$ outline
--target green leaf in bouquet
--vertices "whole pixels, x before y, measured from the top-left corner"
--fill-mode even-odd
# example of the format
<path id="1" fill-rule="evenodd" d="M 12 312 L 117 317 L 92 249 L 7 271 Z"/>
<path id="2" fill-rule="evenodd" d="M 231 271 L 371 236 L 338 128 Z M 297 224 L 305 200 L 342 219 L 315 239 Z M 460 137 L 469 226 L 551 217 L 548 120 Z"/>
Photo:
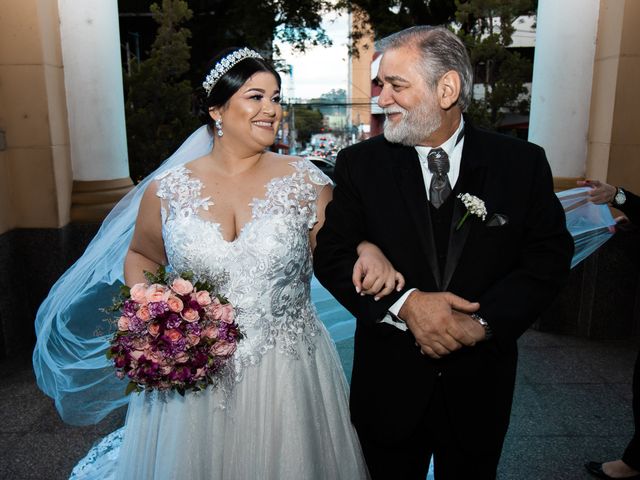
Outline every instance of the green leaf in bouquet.
<path id="1" fill-rule="evenodd" d="M 151 272 L 145 270 L 144 275 L 147 280 L 149 284 L 167 284 L 167 279 L 166 268 L 164 265 L 160 265 L 157 270 L 155 274 Z"/>
<path id="2" fill-rule="evenodd" d="M 180 277 L 183 279 L 192 282 L 194 278 L 194 273 L 191 271 L 186 271 L 182 273 L 181 272 Z"/>
<path id="3" fill-rule="evenodd" d="M 219 300 L 221 304 L 228 304 L 229 302 L 227 298 L 224 295 L 220 294 L 216 294 L 215 297 Z"/>
<path id="4" fill-rule="evenodd" d="M 135 392 L 139 392 L 140 390 L 139 386 L 134 382 L 132 381 L 130 381 L 127 386 L 125 392 L 125 396 L 130 394 L 135 391 Z"/>
<path id="5" fill-rule="evenodd" d="M 120 296 L 122 299 L 126 299 L 130 298 L 130 290 L 131 290 L 129 286 L 125 284 L 124 284 L 120 286 Z"/>
<path id="6" fill-rule="evenodd" d="M 201 291 L 207 291 L 211 292 L 215 289 L 214 288 L 213 284 L 208 281 L 204 280 L 199 280 L 194 286 L 196 290 Z"/>

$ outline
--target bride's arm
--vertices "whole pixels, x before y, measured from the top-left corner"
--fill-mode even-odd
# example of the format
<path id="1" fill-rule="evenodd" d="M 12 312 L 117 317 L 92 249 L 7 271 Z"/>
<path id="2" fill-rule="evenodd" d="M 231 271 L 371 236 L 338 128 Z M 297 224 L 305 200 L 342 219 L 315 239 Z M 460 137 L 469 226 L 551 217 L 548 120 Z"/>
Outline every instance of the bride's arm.
<path id="1" fill-rule="evenodd" d="M 325 220 L 325 211 L 327 204 L 331 201 L 333 194 L 333 188 L 329 183 L 320 189 L 316 203 L 316 218 L 317 222 L 311 230 L 310 233 L 310 240 L 312 252 L 315 250 L 317 234 L 323 225 Z"/>
<path id="2" fill-rule="evenodd" d="M 403 275 L 395 269 L 393 265 L 384 254 L 376 245 L 365 240 L 360 243 L 357 248 L 358 258 L 353 268 L 352 279 L 356 291 L 362 295 L 373 295 L 376 301 L 388 295 L 395 290 L 400 291 L 405 287 L 405 280 Z"/>
<path id="3" fill-rule="evenodd" d="M 376 300 L 385 296 L 395 290 L 401 290 L 404 286 L 405 280 L 401 273 L 396 271 L 382 251 L 376 245 L 363 240 L 357 247 L 358 259 L 354 265 L 352 278 L 356 293 L 374 295 Z M 333 190 L 331 186 L 327 185 L 320 191 L 317 201 L 317 221 L 310 233 L 312 252 L 316 246 L 316 237 L 325 220 L 325 208 L 332 198 Z"/>
<path id="4" fill-rule="evenodd" d="M 149 271 L 155 273 L 159 266 L 167 263 L 162 235 L 161 210 L 160 198 L 156 195 L 157 189 L 157 182 L 152 182 L 143 195 L 138 213 L 134 233 L 124 263 L 124 271 L 125 283 L 129 286 L 139 283 L 147 283 L 143 271 Z"/>

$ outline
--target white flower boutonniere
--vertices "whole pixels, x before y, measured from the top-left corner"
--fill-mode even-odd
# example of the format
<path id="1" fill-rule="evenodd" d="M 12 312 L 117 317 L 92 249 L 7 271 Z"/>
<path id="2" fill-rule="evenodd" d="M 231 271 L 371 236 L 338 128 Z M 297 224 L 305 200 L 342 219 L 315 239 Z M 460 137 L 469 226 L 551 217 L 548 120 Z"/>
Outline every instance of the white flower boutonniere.
<path id="1" fill-rule="evenodd" d="M 479 217 L 484 221 L 487 215 L 487 211 L 485 206 L 484 201 L 477 197 L 467 193 L 457 195 L 462 202 L 465 206 L 467 210 L 465 214 L 458 223 L 456 227 L 456 231 L 460 229 L 470 213 Z"/>

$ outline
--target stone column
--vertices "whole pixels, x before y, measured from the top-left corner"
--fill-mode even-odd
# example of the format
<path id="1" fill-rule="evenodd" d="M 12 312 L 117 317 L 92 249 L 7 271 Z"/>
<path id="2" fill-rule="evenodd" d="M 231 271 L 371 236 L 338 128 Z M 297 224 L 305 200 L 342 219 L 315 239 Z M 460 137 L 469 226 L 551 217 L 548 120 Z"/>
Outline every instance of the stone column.
<path id="1" fill-rule="evenodd" d="M 586 172 L 588 177 L 606 181 L 608 183 L 622 186 L 636 193 L 640 191 L 640 91 L 638 87 L 640 77 L 640 2 L 633 0 L 601 0 L 598 28 L 598 40 L 596 49 L 591 107 L 591 122 L 589 130 L 589 147 Z"/>
<path id="2" fill-rule="evenodd" d="M 532 87 L 529 140 L 545 148 L 556 182 L 566 189 L 575 186 L 575 178 L 585 176 L 587 152 L 587 139 L 596 43 L 596 38 L 600 0 L 539 0 L 538 7 L 535 54 Z"/>
<path id="3" fill-rule="evenodd" d="M 130 188 L 132 183 L 129 177 L 125 123 L 117 0 L 59 0 L 60 28 L 69 130 L 70 150 L 74 181 L 71 211 L 71 220 L 79 222 L 99 221 Z"/>

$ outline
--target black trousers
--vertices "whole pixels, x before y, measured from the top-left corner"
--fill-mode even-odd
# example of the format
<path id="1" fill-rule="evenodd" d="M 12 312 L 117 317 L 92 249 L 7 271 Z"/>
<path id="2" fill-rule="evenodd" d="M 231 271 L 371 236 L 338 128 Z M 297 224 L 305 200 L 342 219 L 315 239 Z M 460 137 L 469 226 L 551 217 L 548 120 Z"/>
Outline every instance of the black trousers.
<path id="1" fill-rule="evenodd" d="M 640 471 L 640 350 L 636 359 L 633 373 L 632 394 L 633 394 L 632 403 L 635 430 L 634 435 L 628 445 L 622 457 L 622 459 L 627 465 L 636 470 Z"/>
<path id="2" fill-rule="evenodd" d="M 416 419 L 417 427 L 413 435 L 400 444 L 392 445 L 373 441 L 362 434 L 360 438 L 365 458 L 372 480 L 426 480 L 431 456 L 434 460 L 434 472 L 436 480 L 495 480 L 502 445 L 488 449 L 485 444 L 471 447 L 460 445 L 455 436 L 446 407 L 444 393 L 441 382 L 437 381 L 426 415 L 421 419 Z M 389 408 L 403 408 L 400 404 Z"/>

